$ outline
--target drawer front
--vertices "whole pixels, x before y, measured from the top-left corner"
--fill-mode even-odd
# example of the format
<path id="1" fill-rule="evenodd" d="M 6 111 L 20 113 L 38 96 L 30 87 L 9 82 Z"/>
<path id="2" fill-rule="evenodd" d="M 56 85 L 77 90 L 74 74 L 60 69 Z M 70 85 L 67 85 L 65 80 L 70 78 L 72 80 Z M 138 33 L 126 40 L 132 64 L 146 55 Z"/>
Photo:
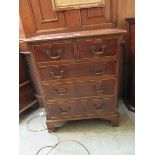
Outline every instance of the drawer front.
<path id="1" fill-rule="evenodd" d="M 83 63 L 78 64 L 62 65 L 56 65 L 45 67 L 41 67 L 39 68 L 40 76 L 42 81 L 54 80 L 67 79 L 74 78 L 91 77 L 101 76 L 100 77 L 107 75 L 116 75 L 117 71 L 117 62 L 115 61 L 104 61 L 106 62 L 101 62 Z"/>
<path id="2" fill-rule="evenodd" d="M 111 39 L 103 39 L 102 38 L 98 39 L 82 40 L 78 42 L 77 43 L 79 54 L 79 59 L 86 58 L 100 57 L 115 56 L 117 55 L 118 47 L 117 49 L 118 43 L 117 38 Z"/>
<path id="3" fill-rule="evenodd" d="M 52 117 L 65 117 L 77 115 L 99 115 L 111 113 L 115 112 L 116 108 L 116 104 L 114 98 L 99 98 L 99 99 L 81 100 L 73 101 L 59 102 L 49 103 L 47 104 L 48 112 L 49 116 Z"/>
<path id="4" fill-rule="evenodd" d="M 83 97 L 89 97 L 103 95 L 112 95 L 115 93 L 116 81 L 115 79 L 110 79 L 108 80 L 98 80 L 94 81 L 80 82 L 71 83 L 59 84 L 44 84 L 43 86 L 45 94 L 47 100 L 62 99 L 76 98 Z"/>
<path id="5" fill-rule="evenodd" d="M 58 43 L 38 45 L 33 46 L 34 54 L 35 57 L 37 62 L 45 62 L 52 61 L 65 60 L 72 59 L 76 58 L 73 56 L 75 55 L 74 52 L 74 47 L 72 43 L 70 42 L 66 42 L 62 43 Z"/>
<path id="6" fill-rule="evenodd" d="M 80 101 L 67 101 L 65 102 L 55 102 L 51 104 L 47 104 L 48 112 L 49 116 L 52 117 L 56 117 L 60 116 L 60 117 L 64 116 L 79 115 L 83 114 L 84 112 L 84 111 L 81 106 L 82 104 L 81 105 Z"/>
<path id="7" fill-rule="evenodd" d="M 66 99 L 73 98 L 78 96 L 76 83 L 69 83 L 65 84 L 48 84 L 43 85 L 44 93 L 44 94 L 46 98 L 46 100 L 64 99 Z"/>

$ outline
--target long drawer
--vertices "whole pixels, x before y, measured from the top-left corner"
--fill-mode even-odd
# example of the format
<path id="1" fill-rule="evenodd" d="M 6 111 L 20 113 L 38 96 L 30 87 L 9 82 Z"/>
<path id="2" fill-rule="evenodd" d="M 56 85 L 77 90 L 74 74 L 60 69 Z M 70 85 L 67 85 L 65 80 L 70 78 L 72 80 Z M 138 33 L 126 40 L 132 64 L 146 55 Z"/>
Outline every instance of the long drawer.
<path id="1" fill-rule="evenodd" d="M 51 102 L 47 103 L 48 113 L 49 117 L 65 117 L 79 115 L 103 115 L 105 112 L 106 114 L 116 112 L 116 108 L 115 99 L 113 98 L 99 98 L 97 99 L 80 100 L 72 101 L 68 100 L 65 102 Z"/>
<path id="2" fill-rule="evenodd" d="M 115 93 L 116 87 L 116 79 L 110 79 L 106 80 L 99 80 L 85 81 L 75 82 L 55 84 L 56 83 L 50 84 L 44 84 L 43 86 L 45 94 L 46 100 L 64 99 L 77 98 L 84 97 L 88 97 L 104 95 L 112 95 Z"/>
<path id="3" fill-rule="evenodd" d="M 107 75 L 116 75 L 117 73 L 117 61 L 104 61 L 102 62 L 91 62 L 77 63 L 69 64 L 57 65 L 47 66 L 39 67 L 39 71 L 40 75 L 42 81 L 54 80 L 67 79 L 77 78 L 88 77 L 94 77 L 99 76 L 101 77 Z"/>

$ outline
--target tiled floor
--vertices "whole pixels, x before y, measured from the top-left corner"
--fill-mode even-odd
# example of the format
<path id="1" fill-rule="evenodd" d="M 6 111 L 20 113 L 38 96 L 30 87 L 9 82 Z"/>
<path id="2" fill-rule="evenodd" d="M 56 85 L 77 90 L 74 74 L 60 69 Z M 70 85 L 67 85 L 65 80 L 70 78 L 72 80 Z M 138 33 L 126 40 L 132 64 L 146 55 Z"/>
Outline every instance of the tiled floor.
<path id="1" fill-rule="evenodd" d="M 134 155 L 135 148 L 134 129 L 134 124 L 130 120 L 125 112 L 124 107 L 121 100 L 119 104 L 120 120 L 120 126 L 113 128 L 109 122 L 100 120 L 89 120 L 75 121 L 67 123 L 64 127 L 60 128 L 55 134 L 59 136 L 60 140 L 75 140 L 80 142 L 85 145 L 90 152 L 91 155 Z M 40 132 L 36 132 L 38 133 L 27 131 L 26 123 L 29 119 L 39 114 L 39 113 L 45 109 L 39 109 L 24 116 L 20 120 L 20 125 L 19 129 L 20 139 L 20 155 L 35 155 L 38 149 L 46 145 L 53 145 L 57 142 L 57 138 L 50 134 L 46 131 Z M 48 154 L 51 155 L 87 155 L 87 152 L 79 145 L 70 142 L 66 142 L 61 144 L 55 152 Z M 42 127 L 40 118 L 39 118 L 30 123 L 30 127 L 34 129 L 39 129 Z M 46 155 L 47 150 L 43 150 L 39 155 Z"/>

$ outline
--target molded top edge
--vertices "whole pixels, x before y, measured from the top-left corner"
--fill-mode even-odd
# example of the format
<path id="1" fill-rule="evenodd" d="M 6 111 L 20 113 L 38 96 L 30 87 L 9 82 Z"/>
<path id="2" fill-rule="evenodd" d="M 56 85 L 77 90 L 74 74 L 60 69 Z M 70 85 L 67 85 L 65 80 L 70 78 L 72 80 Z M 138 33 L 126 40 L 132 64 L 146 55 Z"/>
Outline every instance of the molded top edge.
<path id="1" fill-rule="evenodd" d="M 108 35 L 112 35 L 123 34 L 127 32 L 126 30 L 122 29 L 99 29 L 97 30 L 78 31 L 74 32 L 61 33 L 55 34 L 41 35 L 29 38 L 26 38 L 19 41 L 30 42 L 46 41 L 55 40 L 68 39 L 79 38 L 84 37 L 95 36 Z"/>

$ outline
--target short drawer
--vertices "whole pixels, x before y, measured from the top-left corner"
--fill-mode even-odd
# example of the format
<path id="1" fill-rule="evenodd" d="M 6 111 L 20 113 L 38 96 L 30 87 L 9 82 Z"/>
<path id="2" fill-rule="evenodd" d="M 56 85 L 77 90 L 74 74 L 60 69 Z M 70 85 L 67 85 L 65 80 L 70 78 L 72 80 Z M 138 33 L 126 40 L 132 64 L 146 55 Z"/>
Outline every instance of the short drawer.
<path id="1" fill-rule="evenodd" d="M 91 39 L 81 40 L 77 42 L 77 45 L 79 53 L 79 59 L 85 58 L 102 57 L 107 57 L 111 56 L 109 57 L 117 56 L 118 50 L 118 40 L 117 38 L 105 39 L 100 38 L 98 39 Z"/>
<path id="2" fill-rule="evenodd" d="M 49 66 L 39 67 L 39 71 L 40 75 L 42 81 L 66 79 L 76 78 L 89 77 L 101 76 L 100 77 L 107 75 L 116 75 L 117 73 L 117 61 L 105 61 L 103 62 L 94 62 L 90 63 L 90 62 L 85 63 L 73 64 L 55 65 Z"/>
<path id="3" fill-rule="evenodd" d="M 116 84 L 116 80 L 114 79 L 109 79 L 107 80 L 86 81 L 82 81 L 73 83 L 72 82 L 63 84 L 44 84 L 43 86 L 45 94 L 45 96 L 47 100 L 64 99 L 75 98 L 84 97 L 88 97 L 104 95 L 113 95 L 115 92 Z"/>
<path id="4" fill-rule="evenodd" d="M 59 43 L 51 43 L 38 45 L 34 45 L 33 48 L 35 58 L 37 62 L 44 62 L 53 61 L 73 59 L 75 58 L 74 55 L 75 55 L 74 51 L 74 47 L 72 42 L 63 42 Z"/>
<path id="5" fill-rule="evenodd" d="M 115 99 L 113 98 L 100 98 L 98 99 L 82 100 L 72 101 L 60 102 L 48 103 L 47 105 L 48 111 L 48 115 L 51 117 L 65 117 L 79 115 L 101 115 L 115 112 L 116 110 L 116 106 Z"/>

